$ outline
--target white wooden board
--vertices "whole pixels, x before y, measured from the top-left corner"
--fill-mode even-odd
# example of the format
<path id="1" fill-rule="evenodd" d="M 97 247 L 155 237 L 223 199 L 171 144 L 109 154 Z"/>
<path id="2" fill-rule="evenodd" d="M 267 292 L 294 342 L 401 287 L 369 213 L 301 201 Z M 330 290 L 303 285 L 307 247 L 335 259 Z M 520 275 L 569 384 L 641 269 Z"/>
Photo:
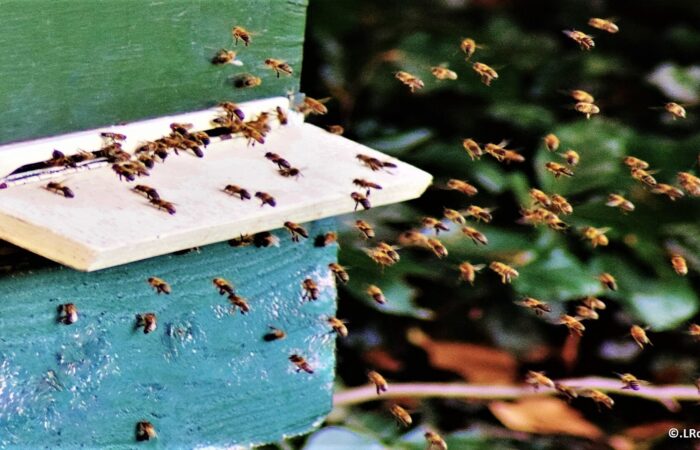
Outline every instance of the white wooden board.
<path id="1" fill-rule="evenodd" d="M 84 271 L 92 271 L 237 237 L 241 235 L 280 228 L 286 220 L 300 223 L 353 211 L 355 204 L 349 193 L 363 190 L 351 184 L 354 178 L 363 178 L 380 184 L 384 189 L 371 192 L 370 199 L 373 207 L 419 197 L 433 179 L 428 173 L 349 140 L 304 122 L 300 114 L 292 113 L 289 125 L 275 127 L 266 138 L 266 143 L 249 146 L 243 138 L 215 141 L 206 148 L 204 159 L 185 153 L 169 156 L 165 163 L 157 164 L 148 177 L 137 178 L 135 182 L 120 181 L 109 167 L 65 175 L 58 179 L 73 190 L 75 198 L 65 198 L 44 189 L 46 181 L 23 184 L 0 190 L 0 238 L 60 263 Z M 96 149 L 100 147 L 100 129 L 0 148 L 0 175 L 24 164 L 48 159 L 55 147 L 68 154 L 81 149 Z M 210 110 L 185 115 L 161 118 L 108 129 L 128 135 L 126 151 L 146 140 L 151 140 L 169 133 L 170 122 L 191 122 L 198 129 L 211 129 L 210 121 L 219 111 Z M 146 199 L 130 189 L 137 184 L 145 184 L 156 189 L 162 198 L 176 204 L 177 214 L 170 215 L 151 206 Z M 258 199 L 243 201 L 221 191 L 226 184 L 238 184 L 253 193 L 261 191 L 271 194 L 277 201 L 277 207 L 261 206 Z M 303 176 L 295 179 L 280 176 L 275 165 L 262 156 L 269 151 L 276 152 L 302 171 Z M 257 112 L 274 110 L 277 105 L 288 108 L 287 98 L 274 98 L 241 105 L 247 117 L 254 117 Z M 396 163 L 398 167 L 389 171 L 372 171 L 355 159 L 358 152 Z"/>

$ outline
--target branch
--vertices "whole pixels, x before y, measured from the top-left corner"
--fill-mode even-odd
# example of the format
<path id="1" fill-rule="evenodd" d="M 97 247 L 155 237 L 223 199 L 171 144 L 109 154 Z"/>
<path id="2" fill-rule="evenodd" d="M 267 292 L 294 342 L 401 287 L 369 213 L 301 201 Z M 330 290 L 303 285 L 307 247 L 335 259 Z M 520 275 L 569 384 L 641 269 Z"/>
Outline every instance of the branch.
<path id="1" fill-rule="evenodd" d="M 528 386 L 471 384 L 461 383 L 395 383 L 389 385 L 389 391 L 377 396 L 375 385 L 370 385 L 344 390 L 335 394 L 334 399 L 334 406 L 347 406 L 387 398 L 451 398 L 497 400 L 515 399 L 529 396 L 557 394 L 556 390 L 549 388 L 541 388 L 537 391 Z M 566 385 L 578 389 L 595 389 L 608 393 L 644 398 L 667 404 L 681 401 L 700 400 L 700 395 L 696 387 L 689 385 L 642 386 L 639 391 L 622 389 L 622 383 L 617 379 L 594 377 L 556 380 Z"/>

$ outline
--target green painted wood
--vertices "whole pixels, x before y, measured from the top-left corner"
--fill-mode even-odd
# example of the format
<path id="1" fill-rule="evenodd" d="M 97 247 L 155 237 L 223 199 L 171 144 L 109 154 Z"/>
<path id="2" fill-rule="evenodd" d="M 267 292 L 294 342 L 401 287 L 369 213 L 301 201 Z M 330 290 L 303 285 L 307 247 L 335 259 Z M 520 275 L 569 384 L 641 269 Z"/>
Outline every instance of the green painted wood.
<path id="1" fill-rule="evenodd" d="M 160 257 L 87 274 L 51 264 L 0 275 L 0 446 L 11 448 L 62 447 L 89 447 L 134 448 L 136 423 L 144 418 L 156 425 L 158 440 L 139 444 L 148 447 L 188 448 L 269 442 L 307 431 L 330 411 L 334 368 L 334 339 L 324 319 L 335 314 L 335 285 L 327 265 L 336 260 L 336 246 L 314 247 L 313 237 L 335 228 L 333 219 L 308 224 L 310 239 L 294 244 L 284 229 L 274 232 L 281 240 L 280 248 L 233 248 L 224 243 L 202 247 L 200 251 Z M 219 275 L 233 282 L 238 293 L 248 299 L 251 310 L 248 315 L 230 314 L 228 301 L 216 292 L 211 279 Z M 72 302 L 79 308 L 79 321 L 72 325 L 57 323 L 56 305 Z M 322 290 L 317 302 L 302 301 L 300 281 L 309 276 L 317 280 Z M 158 328 L 148 335 L 134 328 L 136 313 L 156 312 Z M 172 295 L 157 295 L 145 279 L 155 275 L 171 283 Z M 298 373 L 288 359 L 293 352 L 307 357 L 315 373 Z M 271 324 L 286 331 L 287 339 L 271 342 L 262 340 Z"/>
<path id="2" fill-rule="evenodd" d="M 0 143 L 12 142 L 209 107 L 225 99 L 237 101 L 282 95 L 299 88 L 307 0 L 167 0 L 161 1 L 125 0 L 0 0 L 2 16 L 0 66 Z M 219 48 L 237 49 L 244 66 L 213 66 L 210 61 Z M 293 76 L 278 78 L 262 62 L 269 57 L 287 60 L 295 70 Z M 244 71 L 262 77 L 262 84 L 255 88 L 238 90 L 232 86 L 231 77 Z M 251 46 L 234 46 L 230 31 L 233 25 L 242 25 L 254 33 Z"/>

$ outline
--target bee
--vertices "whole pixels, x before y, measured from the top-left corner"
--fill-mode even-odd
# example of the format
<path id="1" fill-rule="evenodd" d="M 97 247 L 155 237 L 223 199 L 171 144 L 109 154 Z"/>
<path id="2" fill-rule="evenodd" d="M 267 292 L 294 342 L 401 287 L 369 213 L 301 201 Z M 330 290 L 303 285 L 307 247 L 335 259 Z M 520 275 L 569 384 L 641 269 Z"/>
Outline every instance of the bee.
<path id="1" fill-rule="evenodd" d="M 608 19 L 596 18 L 589 18 L 588 25 L 594 28 L 602 30 L 612 34 L 619 32 L 619 27 L 614 23 Z"/>
<path id="2" fill-rule="evenodd" d="M 664 105 L 664 109 L 670 114 L 671 114 L 674 120 L 679 118 L 686 119 L 686 112 L 685 108 L 677 103 L 673 102 L 669 102 Z"/>
<path id="3" fill-rule="evenodd" d="M 578 393 L 576 389 L 567 385 L 555 381 L 554 386 L 557 391 L 562 394 L 569 400 L 574 399 L 578 397 Z"/>
<path id="4" fill-rule="evenodd" d="M 549 388 L 554 388 L 555 386 L 553 381 L 542 372 L 533 371 L 529 370 L 526 375 L 525 382 L 530 385 L 537 391 L 541 385 Z"/>
<path id="5" fill-rule="evenodd" d="M 386 392 L 388 389 L 388 384 L 386 380 L 382 375 L 375 371 L 368 371 L 367 375 L 370 382 L 375 385 L 376 389 L 377 395 L 381 395 L 381 392 Z"/>
<path id="6" fill-rule="evenodd" d="M 569 315 L 565 314 L 560 317 L 560 321 L 559 323 L 566 326 L 571 334 L 577 334 L 578 336 L 582 336 L 585 329 L 584 325 L 576 318 Z"/>
<path id="7" fill-rule="evenodd" d="M 349 281 L 349 276 L 345 268 L 341 265 L 337 263 L 330 263 L 328 266 L 331 271 L 339 281 L 345 284 Z"/>
<path id="8" fill-rule="evenodd" d="M 366 290 L 366 292 L 376 303 L 380 304 L 384 304 L 386 303 L 386 299 L 383 293 L 380 288 L 375 285 L 369 285 Z"/>
<path id="9" fill-rule="evenodd" d="M 483 269 L 486 266 L 483 264 L 478 264 L 474 265 L 469 262 L 464 261 L 458 266 L 460 273 L 460 279 L 467 282 L 473 286 L 474 284 L 476 273 Z"/>
<path id="10" fill-rule="evenodd" d="M 550 207 L 557 212 L 567 215 L 572 214 L 573 210 L 572 206 L 568 202 L 564 197 L 558 194 L 552 194 L 551 199 L 552 206 Z"/>
<path id="11" fill-rule="evenodd" d="M 474 205 L 470 205 L 466 211 L 466 216 L 473 217 L 477 219 L 477 221 L 482 221 L 486 223 L 491 222 L 492 218 L 490 211 L 490 209 L 482 208 L 478 206 Z"/>
<path id="12" fill-rule="evenodd" d="M 290 361 L 297 366 L 296 372 L 304 371 L 309 374 L 313 374 L 314 372 L 309 363 L 301 356 L 297 354 L 292 354 L 289 358 Z"/>
<path id="13" fill-rule="evenodd" d="M 295 242 L 299 242 L 300 236 L 304 238 L 308 238 L 308 233 L 305 228 L 300 225 L 290 221 L 286 221 L 283 226 L 290 232 L 292 241 Z"/>
<path id="14" fill-rule="evenodd" d="M 331 231 L 317 236 L 314 241 L 314 247 L 325 247 L 333 244 L 338 242 L 338 236 L 336 232 Z"/>
<path id="15" fill-rule="evenodd" d="M 618 208 L 624 212 L 630 212 L 634 211 L 635 207 L 633 203 L 622 196 L 618 194 L 611 193 L 608 197 L 608 201 L 606 202 L 606 206 L 614 207 Z"/>
<path id="16" fill-rule="evenodd" d="M 276 73 L 276 77 L 279 78 L 281 74 L 292 75 L 293 71 L 292 67 L 284 61 L 276 59 L 268 58 L 263 62 L 271 69 Z"/>
<path id="17" fill-rule="evenodd" d="M 466 138 L 468 139 L 463 139 L 462 144 L 463 147 L 468 154 L 472 160 L 479 159 L 484 153 L 483 149 L 479 145 L 477 142 L 470 138 Z"/>
<path id="18" fill-rule="evenodd" d="M 292 177 L 298 179 L 298 177 L 303 176 L 300 170 L 297 168 L 291 167 L 293 168 L 286 168 L 278 169 L 278 173 L 282 176 L 288 178 Z"/>
<path id="19" fill-rule="evenodd" d="M 398 240 L 399 244 L 403 246 L 408 246 L 423 247 L 428 248 L 430 247 L 428 239 L 425 235 L 418 231 L 414 230 L 407 230 L 399 235 Z"/>
<path id="20" fill-rule="evenodd" d="M 426 431 L 424 434 L 428 446 L 426 450 L 448 450 L 447 444 L 441 436 L 435 432 L 431 431 Z"/>
<path id="21" fill-rule="evenodd" d="M 216 54 L 211 60 L 212 64 L 217 65 L 231 64 L 233 65 L 240 66 L 244 64 L 236 58 L 238 52 L 224 49 L 220 49 Z"/>
<path id="22" fill-rule="evenodd" d="M 449 228 L 445 225 L 438 219 L 431 217 L 424 217 L 421 221 L 422 225 L 427 228 L 432 228 L 435 232 L 436 235 L 438 235 L 440 230 L 449 231 Z"/>
<path id="23" fill-rule="evenodd" d="M 363 220 L 356 220 L 355 226 L 360 232 L 364 239 L 371 239 L 375 237 L 375 232 L 372 226 L 367 222 Z"/>
<path id="24" fill-rule="evenodd" d="M 144 185 L 136 185 L 133 189 L 135 192 L 144 194 L 149 200 L 154 199 L 159 199 L 160 197 L 158 193 L 154 188 Z"/>
<path id="25" fill-rule="evenodd" d="M 359 179 L 357 178 L 353 180 L 353 184 L 361 188 L 362 188 L 366 189 L 365 196 L 369 196 L 371 192 L 370 191 L 371 189 L 380 190 L 382 189 L 382 186 L 376 183 L 368 181 L 364 179 Z"/>
<path id="26" fill-rule="evenodd" d="M 461 225 L 466 225 L 466 220 L 464 216 L 458 211 L 453 209 L 445 208 L 443 213 L 445 218 L 451 221 L 456 224 Z"/>
<path id="27" fill-rule="evenodd" d="M 606 309 L 606 306 L 604 302 L 597 298 L 592 296 L 588 296 L 583 299 L 582 300 L 583 305 L 584 305 L 588 308 L 593 309 L 597 309 L 602 310 Z"/>
<path id="28" fill-rule="evenodd" d="M 143 333 L 148 334 L 156 330 L 157 326 L 157 319 L 155 313 L 147 313 L 143 314 L 136 314 L 136 329 L 143 327 Z"/>
<path id="29" fill-rule="evenodd" d="M 595 100 L 593 96 L 587 92 L 583 90 L 569 90 L 569 95 L 577 102 L 593 104 Z"/>
<path id="30" fill-rule="evenodd" d="M 466 55 L 467 62 L 475 52 L 477 48 L 480 48 L 473 39 L 469 38 L 464 38 L 460 43 L 460 48 Z"/>
<path id="31" fill-rule="evenodd" d="M 477 188 L 470 184 L 464 181 L 455 179 L 450 179 L 447 183 L 447 188 L 449 189 L 458 191 L 468 196 L 475 196 L 478 192 Z"/>
<path id="32" fill-rule="evenodd" d="M 234 289 L 231 283 L 223 278 L 216 277 L 212 280 L 214 285 L 219 291 L 220 295 L 230 294 L 234 294 Z"/>
<path id="33" fill-rule="evenodd" d="M 399 424 L 405 427 L 409 427 L 413 422 L 411 417 L 409 413 L 405 409 L 398 405 L 394 404 L 389 408 L 391 412 Z"/>
<path id="34" fill-rule="evenodd" d="M 136 425 L 136 440 L 140 442 L 142 441 L 146 441 L 157 438 L 157 434 L 153 425 L 153 424 L 148 421 L 142 420 L 144 421 L 139 421 Z"/>
<path id="35" fill-rule="evenodd" d="M 427 238 L 427 245 L 439 259 L 447 256 L 448 252 L 446 248 L 442 243 L 442 242 L 435 238 Z"/>
<path id="36" fill-rule="evenodd" d="M 605 272 L 599 275 L 598 279 L 601 284 L 602 284 L 603 288 L 606 288 L 616 292 L 617 289 L 617 284 L 616 280 L 613 275 Z"/>
<path id="37" fill-rule="evenodd" d="M 156 277 L 149 277 L 147 280 L 148 284 L 152 286 L 155 290 L 157 294 L 163 293 L 167 295 L 171 294 L 171 288 L 169 284 L 160 278 Z"/>
<path id="38" fill-rule="evenodd" d="M 263 339 L 268 342 L 284 339 L 286 337 L 286 333 L 282 330 L 272 326 L 269 326 L 270 331 L 263 336 Z"/>
<path id="39" fill-rule="evenodd" d="M 267 204 L 271 206 L 271 207 L 275 207 L 276 206 L 276 202 L 274 198 L 270 194 L 263 192 L 255 192 L 255 197 L 261 200 L 261 207 Z"/>
<path id="40" fill-rule="evenodd" d="M 232 239 L 228 241 L 229 245 L 233 247 L 241 247 L 248 246 L 254 243 L 254 237 L 250 235 L 243 235 L 243 234 L 237 238 Z"/>
<path id="41" fill-rule="evenodd" d="M 545 145 L 546 146 L 548 150 L 553 152 L 555 151 L 559 148 L 560 142 L 559 138 L 554 134 L 550 133 L 543 138 Z"/>
<path id="42" fill-rule="evenodd" d="M 570 177 L 574 175 L 574 172 L 570 169 L 562 165 L 555 162 L 547 162 L 545 165 L 546 170 L 553 174 L 556 180 L 557 179 L 562 176 L 566 176 Z"/>
<path id="43" fill-rule="evenodd" d="M 237 307 L 244 315 L 250 311 L 250 307 L 245 298 L 239 296 L 234 293 L 230 293 L 227 298 L 230 303 L 231 303 L 232 307 L 232 313 L 235 313 Z"/>
<path id="44" fill-rule="evenodd" d="M 363 194 L 356 192 L 352 192 L 351 195 L 352 200 L 355 202 L 355 206 L 354 210 L 356 211 L 358 207 L 358 206 L 362 206 L 364 210 L 367 210 L 371 208 L 371 204 L 368 198 Z"/>
<path id="45" fill-rule="evenodd" d="M 531 309 L 535 312 L 537 316 L 541 316 L 545 313 L 551 312 L 551 307 L 546 303 L 532 297 L 526 297 L 521 300 L 515 303 L 521 306 Z"/>
<path id="46" fill-rule="evenodd" d="M 671 263 L 674 270 L 677 274 L 683 276 L 687 275 L 688 271 L 687 264 L 685 258 L 679 254 L 672 254 L 671 257 Z"/>
<path id="47" fill-rule="evenodd" d="M 633 325 L 630 330 L 630 335 L 639 346 L 643 349 L 645 344 L 653 345 L 647 335 L 645 329 L 637 325 Z"/>
<path id="48" fill-rule="evenodd" d="M 375 248 L 371 249 L 364 249 L 365 252 L 369 257 L 383 268 L 386 267 L 391 266 L 397 262 L 394 258 L 393 258 L 385 251 L 379 248 Z"/>
<path id="49" fill-rule="evenodd" d="M 399 71 L 395 73 L 395 78 L 402 82 L 404 85 L 408 86 L 411 92 L 414 93 L 415 91 L 424 87 L 423 81 L 417 77 L 407 72 L 403 71 Z"/>
<path id="50" fill-rule="evenodd" d="M 640 168 L 631 168 L 631 174 L 633 178 L 639 181 L 645 185 L 654 188 L 657 184 L 657 180 L 651 175 L 655 171 L 650 172 Z"/>
<path id="51" fill-rule="evenodd" d="M 610 228 L 605 228 L 585 227 L 582 232 L 583 232 L 584 238 L 589 240 L 593 248 L 595 248 L 598 246 L 607 246 L 609 242 L 608 238 L 605 234 Z"/>
<path id="52" fill-rule="evenodd" d="M 579 391 L 579 396 L 584 397 L 591 398 L 597 404 L 599 408 L 601 404 L 608 408 L 608 409 L 612 409 L 614 403 L 613 399 L 604 393 L 598 390 L 594 389 L 584 389 Z"/>
<path id="53" fill-rule="evenodd" d="M 585 115 L 587 119 L 590 119 L 591 115 L 600 114 L 600 108 L 596 105 L 592 103 L 579 102 L 574 105 L 574 109 L 579 112 Z"/>
<path id="54" fill-rule="evenodd" d="M 268 153 L 265 153 L 264 157 L 269 160 L 275 164 L 281 169 L 286 168 L 288 169 L 292 167 L 290 163 L 285 159 L 278 154 L 276 153 L 270 152 L 266 152 Z"/>
<path id="55" fill-rule="evenodd" d="M 487 65 L 483 63 L 479 62 L 475 62 L 472 66 L 473 69 L 481 78 L 482 83 L 489 86 L 494 79 L 498 79 L 498 73 L 494 69 Z"/>
<path id="56" fill-rule="evenodd" d="M 54 149 L 52 153 L 52 157 L 44 163 L 50 166 L 61 166 L 74 167 L 75 165 L 71 160 L 71 158 L 66 156 L 61 150 Z"/>
<path id="57" fill-rule="evenodd" d="M 120 163 L 126 162 L 130 160 L 131 156 L 130 154 L 122 150 L 122 147 L 120 143 L 116 142 L 108 145 L 100 149 L 101 154 L 111 163 Z"/>
<path id="58" fill-rule="evenodd" d="M 78 309 L 74 303 L 68 303 L 59 305 L 57 309 L 59 316 L 58 321 L 64 324 L 69 325 L 74 323 L 78 321 Z"/>
<path id="59" fill-rule="evenodd" d="M 101 131 L 100 136 L 106 140 L 113 143 L 115 142 L 124 141 L 127 139 L 127 136 L 123 134 L 111 132 L 102 132 Z"/>
<path id="60" fill-rule="evenodd" d="M 544 212 L 548 213 L 544 215 L 544 221 L 547 226 L 551 229 L 556 231 L 560 231 L 564 230 L 569 227 L 565 222 L 560 219 L 556 214 L 546 211 Z"/>
<path id="61" fill-rule="evenodd" d="M 645 161 L 635 157 L 631 156 L 626 156 L 623 160 L 624 164 L 628 166 L 631 169 L 645 169 L 649 168 L 649 163 Z"/>
<path id="62" fill-rule="evenodd" d="M 228 184 L 224 187 L 223 192 L 232 196 L 236 197 L 236 196 L 243 200 L 251 199 L 250 192 L 245 189 L 237 185 Z"/>
<path id="63" fill-rule="evenodd" d="M 689 327 L 688 334 L 695 338 L 696 339 L 700 339 L 700 325 L 693 323 L 689 325 Z"/>
<path id="64" fill-rule="evenodd" d="M 455 80 L 458 78 L 457 73 L 443 66 L 431 66 L 431 72 L 434 77 L 439 80 Z"/>
<path id="65" fill-rule="evenodd" d="M 574 166 L 578 165 L 580 161 L 580 157 L 579 155 L 575 150 L 569 149 L 562 156 L 566 161 L 568 165 L 573 166 Z"/>
<path id="66" fill-rule="evenodd" d="M 513 150 L 509 150 L 505 149 L 503 153 L 502 160 L 503 161 L 507 164 L 513 162 L 517 163 L 521 163 L 525 161 L 525 157 Z"/>
<path id="67" fill-rule="evenodd" d="M 341 125 L 331 125 L 327 127 L 329 133 L 337 135 L 343 135 L 345 130 Z"/>
<path id="68" fill-rule="evenodd" d="M 498 161 L 504 161 L 506 158 L 508 150 L 504 148 L 507 143 L 505 140 L 498 144 L 487 143 L 484 149 L 485 153 L 487 153 L 493 157 Z"/>
<path id="69" fill-rule="evenodd" d="M 511 283 L 512 279 L 519 277 L 519 272 L 512 267 L 504 263 L 496 261 L 490 262 L 489 268 L 494 272 L 501 276 L 501 282 L 504 284 Z"/>
<path id="70" fill-rule="evenodd" d="M 563 33 L 578 44 L 582 50 L 591 50 L 595 45 L 594 41 L 592 36 L 586 34 L 580 31 L 574 30 L 563 30 Z"/>
<path id="71" fill-rule="evenodd" d="M 246 47 L 252 42 L 251 37 L 251 33 L 244 28 L 240 26 L 234 26 L 231 31 L 233 39 L 235 40 L 235 44 L 237 45 L 239 40 L 240 39 Z"/>
<path id="72" fill-rule="evenodd" d="M 302 283 L 302 289 L 303 291 L 302 295 L 302 299 L 305 300 L 313 301 L 317 300 L 320 294 L 320 290 L 319 290 L 318 286 L 314 280 L 310 278 L 305 278 Z"/>
<path id="73" fill-rule="evenodd" d="M 395 262 L 399 262 L 400 257 L 397 251 L 396 251 L 398 247 L 390 245 L 384 242 L 377 243 L 376 249 L 383 252 L 388 256 Z"/>
<path id="74" fill-rule="evenodd" d="M 74 198 L 74 194 L 72 190 L 68 187 L 58 182 L 50 182 L 44 187 L 49 191 L 58 194 L 62 195 L 66 198 Z"/>
<path id="75" fill-rule="evenodd" d="M 333 330 L 338 336 L 343 337 L 347 337 L 348 333 L 348 330 L 346 326 L 345 322 L 335 317 L 331 317 L 327 319 L 327 321 Z"/>
<path id="76" fill-rule="evenodd" d="M 618 373 L 614 373 L 621 379 L 623 385 L 622 389 L 630 389 L 636 391 L 640 390 L 642 384 L 648 384 L 648 382 L 639 379 L 631 373 L 626 373 L 622 374 Z"/>
<path id="77" fill-rule="evenodd" d="M 277 119 L 280 125 L 287 125 L 288 123 L 288 117 L 287 113 L 284 109 L 279 106 L 277 106 L 275 112 L 276 110 Z"/>
<path id="78" fill-rule="evenodd" d="M 382 169 L 393 168 L 398 167 L 394 163 L 386 161 L 381 161 L 376 158 L 367 155 L 361 154 L 357 154 L 356 157 L 359 160 L 373 171 L 377 171 Z"/>
<path id="79" fill-rule="evenodd" d="M 678 172 L 677 179 L 682 188 L 691 196 L 697 197 L 700 196 L 700 178 L 697 177 L 687 172 Z"/>
<path id="80" fill-rule="evenodd" d="M 259 77 L 247 73 L 245 74 L 240 74 L 233 77 L 233 83 L 236 88 L 253 88 L 258 86 L 262 84 L 262 79 Z"/>
<path id="81" fill-rule="evenodd" d="M 148 200 L 153 206 L 160 210 L 163 210 L 167 212 L 171 215 L 173 215 L 176 213 L 176 209 L 172 203 L 159 198 L 155 199 L 152 198 Z"/>
<path id="82" fill-rule="evenodd" d="M 226 101 L 219 104 L 218 106 L 222 108 L 226 113 L 226 117 L 232 120 L 237 119 L 238 121 L 242 121 L 245 119 L 245 115 L 243 111 L 239 108 L 237 104 L 229 101 Z"/>
<path id="83" fill-rule="evenodd" d="M 308 114 L 325 115 L 328 111 L 327 107 L 320 101 L 307 96 L 305 96 L 303 101 L 300 107 L 300 111 L 306 115 Z"/>
<path id="84" fill-rule="evenodd" d="M 155 159 L 157 155 L 153 154 L 151 154 L 141 153 L 140 155 L 139 153 L 137 160 L 141 163 L 145 165 L 148 170 L 152 169 L 155 165 L 156 159 Z"/>
<path id="85" fill-rule="evenodd" d="M 661 194 L 665 195 L 672 201 L 676 200 L 683 197 L 684 195 L 683 191 L 675 187 L 668 184 L 662 183 L 657 183 L 651 190 L 652 193 L 657 194 Z"/>
<path id="86" fill-rule="evenodd" d="M 467 226 L 461 228 L 462 233 L 469 237 L 476 245 L 480 244 L 484 245 L 488 245 L 488 240 L 485 235 L 474 228 Z"/>
<path id="87" fill-rule="evenodd" d="M 551 207 L 551 199 L 543 191 L 533 188 L 529 190 L 529 195 L 535 204 L 538 204 L 546 208 Z"/>
<path id="88" fill-rule="evenodd" d="M 599 314 L 595 310 L 588 307 L 584 305 L 580 305 L 576 307 L 576 318 L 579 320 L 584 320 L 588 319 L 593 320 L 599 320 Z"/>

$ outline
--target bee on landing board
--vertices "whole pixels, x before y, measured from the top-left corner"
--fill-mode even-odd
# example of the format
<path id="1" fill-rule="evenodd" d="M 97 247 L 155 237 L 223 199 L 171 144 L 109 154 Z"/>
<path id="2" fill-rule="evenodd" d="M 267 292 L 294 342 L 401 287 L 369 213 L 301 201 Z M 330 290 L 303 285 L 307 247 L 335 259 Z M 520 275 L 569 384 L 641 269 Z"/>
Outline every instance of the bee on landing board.
<path id="1" fill-rule="evenodd" d="M 357 178 L 353 180 L 353 184 L 361 188 L 366 189 L 365 196 L 370 197 L 371 189 L 380 190 L 382 189 L 382 186 L 378 184 L 364 179 L 359 179 Z"/>
<path id="2" fill-rule="evenodd" d="M 292 242 L 299 242 L 300 237 L 308 238 L 308 233 L 305 228 L 300 225 L 290 221 L 286 221 L 283 226 L 288 230 L 291 235 Z"/>
<path id="3" fill-rule="evenodd" d="M 320 235 L 317 235 L 314 241 L 314 247 L 324 247 L 329 246 L 334 244 L 338 244 L 338 236 L 336 232 L 330 231 Z"/>
<path id="4" fill-rule="evenodd" d="M 388 384 L 385 378 L 380 374 L 376 371 L 368 371 L 367 375 L 370 382 L 375 385 L 377 395 L 381 395 L 382 392 L 387 392 L 388 388 Z"/>
<path id="5" fill-rule="evenodd" d="M 237 185 L 228 184 L 224 187 L 223 192 L 229 195 L 240 198 L 242 200 L 246 200 L 251 199 L 250 192 L 245 189 Z"/>
<path id="6" fill-rule="evenodd" d="M 212 280 L 214 285 L 216 289 L 218 289 L 220 295 L 230 294 L 234 294 L 234 289 L 232 284 L 228 281 L 223 278 L 217 277 Z"/>
<path id="7" fill-rule="evenodd" d="M 57 309 L 58 313 L 58 322 L 68 325 L 72 324 L 78 321 L 78 310 L 75 304 L 72 303 L 60 304 Z"/>
<path id="8" fill-rule="evenodd" d="M 263 336 L 263 339 L 268 342 L 284 339 L 286 337 L 286 333 L 282 330 L 272 326 L 269 326 L 270 331 Z"/>
<path id="9" fill-rule="evenodd" d="M 138 442 L 147 441 L 157 438 L 157 434 L 153 425 L 153 424 L 148 421 L 142 420 L 144 421 L 140 421 L 136 424 L 135 437 Z"/>
<path id="10" fill-rule="evenodd" d="M 269 246 L 279 247 L 279 243 L 280 241 L 278 237 L 269 232 L 262 232 L 256 233 L 253 237 L 253 244 L 257 247 L 271 247 Z"/>
<path id="11" fill-rule="evenodd" d="M 50 182 L 44 187 L 49 191 L 63 196 L 66 198 L 74 198 L 74 194 L 72 190 L 68 187 L 58 182 Z"/>
<path id="12" fill-rule="evenodd" d="M 281 74 L 288 75 L 292 75 L 293 71 L 292 67 L 284 61 L 276 59 L 270 58 L 265 59 L 265 65 L 272 69 L 276 73 L 276 77 L 279 78 Z"/>
<path id="13" fill-rule="evenodd" d="M 155 290 L 157 294 L 163 293 L 167 295 L 171 293 L 171 288 L 169 284 L 160 278 L 156 277 L 148 277 L 147 281 Z"/>
<path id="14" fill-rule="evenodd" d="M 287 113 L 284 109 L 279 106 L 277 106 L 275 110 L 276 115 L 278 121 L 280 125 L 287 125 L 288 123 L 288 117 Z"/>
<path id="15" fill-rule="evenodd" d="M 314 280 L 310 278 L 305 278 L 302 283 L 302 300 L 314 301 L 318 299 L 320 294 L 320 291 L 317 284 Z"/>
<path id="16" fill-rule="evenodd" d="M 244 28 L 240 26 L 234 26 L 231 31 L 233 39 L 235 40 L 235 44 L 237 45 L 240 39 L 246 47 L 252 42 L 251 33 Z"/>
<path id="17" fill-rule="evenodd" d="M 151 200 L 152 199 L 160 199 L 160 197 L 158 193 L 154 188 L 144 185 L 137 185 L 132 189 L 137 193 L 145 195 L 147 199 Z"/>
<path id="18" fill-rule="evenodd" d="M 349 276 L 346 269 L 341 265 L 337 263 L 330 263 L 328 267 L 337 279 L 345 285 L 349 280 Z"/>
<path id="19" fill-rule="evenodd" d="M 276 206 L 276 202 L 274 198 L 270 194 L 263 192 L 255 192 L 255 197 L 261 200 L 261 207 L 265 206 L 266 205 L 271 205 L 269 206 L 274 207 Z"/>
<path id="20" fill-rule="evenodd" d="M 234 293 L 228 295 L 228 299 L 232 306 L 232 314 L 236 312 L 236 308 L 240 309 L 241 314 L 246 315 L 250 310 L 249 304 L 246 299 Z"/>
<path id="21" fill-rule="evenodd" d="M 135 328 L 137 329 L 143 327 L 143 333 L 148 334 L 156 330 L 157 326 L 157 319 L 155 313 L 145 313 L 143 314 L 137 314 Z"/>
<path id="22" fill-rule="evenodd" d="M 297 367 L 296 371 L 299 372 L 303 370 L 309 374 L 313 374 L 314 372 L 309 363 L 301 356 L 297 354 L 292 354 L 289 358 L 290 362 L 291 362 Z"/>
<path id="23" fill-rule="evenodd" d="M 233 77 L 232 80 L 234 87 L 239 88 L 253 88 L 261 85 L 263 80 L 259 77 L 247 73 L 245 74 L 240 74 Z"/>
<path id="24" fill-rule="evenodd" d="M 172 215 L 176 214 L 176 210 L 173 203 L 164 200 L 160 198 L 155 199 L 151 198 L 149 201 L 151 205 L 160 210 L 162 210 Z"/>

